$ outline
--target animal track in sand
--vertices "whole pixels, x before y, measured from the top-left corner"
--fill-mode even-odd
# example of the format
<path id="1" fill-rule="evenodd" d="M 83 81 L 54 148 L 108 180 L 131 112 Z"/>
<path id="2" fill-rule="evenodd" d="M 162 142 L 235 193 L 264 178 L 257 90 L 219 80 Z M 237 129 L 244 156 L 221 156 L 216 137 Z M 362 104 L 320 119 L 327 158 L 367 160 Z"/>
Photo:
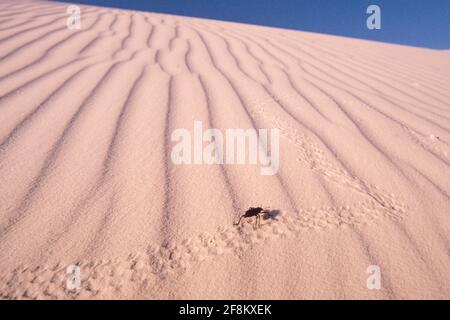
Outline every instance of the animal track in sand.
<path id="1" fill-rule="evenodd" d="M 386 193 L 376 186 L 370 185 L 331 164 L 326 158 L 322 150 L 308 137 L 289 125 L 282 119 L 276 118 L 264 110 L 264 106 L 282 97 L 263 102 L 252 104 L 251 114 L 256 117 L 263 117 L 275 127 L 280 128 L 281 134 L 296 146 L 300 153 L 299 161 L 305 163 L 315 172 L 336 183 L 370 197 L 370 199 L 350 205 L 337 207 L 317 207 L 303 209 L 298 212 L 282 210 L 272 211 L 278 214 L 266 218 L 260 230 L 253 230 L 253 221 L 247 221 L 239 227 L 231 226 L 221 226 L 213 233 L 204 233 L 179 241 L 171 242 L 167 241 L 161 245 L 150 245 L 146 252 L 131 253 L 128 258 L 105 261 L 81 261 L 77 263 L 81 270 L 81 290 L 71 291 L 66 289 L 67 274 L 64 266 L 58 265 L 51 267 L 46 266 L 17 268 L 10 274 L 0 278 L 0 298 L 7 299 L 80 299 L 116 297 L 118 295 L 125 294 L 124 289 L 137 288 L 147 283 L 154 283 L 181 275 L 197 264 L 223 254 L 229 254 L 240 257 L 248 250 L 269 240 L 279 237 L 296 237 L 305 232 L 363 224 L 382 217 L 397 220 L 401 220 L 406 212 L 406 205 L 398 201 L 394 195 Z"/>
<path id="2" fill-rule="evenodd" d="M 431 134 L 427 137 L 406 126 L 402 124 L 402 128 L 414 142 L 420 146 L 424 149 L 444 158 L 447 160 L 450 160 L 450 151 L 444 151 L 444 145 L 437 136 Z"/>
<path id="3" fill-rule="evenodd" d="M 205 233 L 177 242 L 166 242 L 159 246 L 150 244 L 146 252 L 138 252 L 130 254 L 126 259 L 83 261 L 76 263 L 81 269 L 81 286 L 79 290 L 71 291 L 66 289 L 67 276 L 65 267 L 60 264 L 54 266 L 22 267 L 17 268 L 9 275 L 0 278 L 0 298 L 7 299 L 81 299 L 114 297 L 123 293 L 124 287 L 128 289 L 147 283 L 152 283 L 181 275 L 196 265 L 206 260 L 210 260 L 219 255 L 228 254 L 240 257 L 248 250 L 269 240 L 281 237 L 296 237 L 307 230 L 318 231 L 329 228 L 337 228 L 352 225 L 359 225 L 380 217 L 385 216 L 398 221 L 405 212 L 405 207 L 395 203 L 395 198 L 385 199 L 397 207 L 395 211 L 385 208 L 380 209 L 379 204 L 371 200 L 357 203 L 351 206 L 312 208 L 295 212 L 283 211 L 275 212 L 272 217 L 266 217 L 261 229 L 254 230 L 252 221 L 247 221 L 239 227 L 231 226 L 219 227 L 215 233 Z"/>
<path id="4" fill-rule="evenodd" d="M 138 287 L 145 283 L 150 283 L 181 275 L 197 264 L 223 254 L 230 254 L 239 257 L 247 250 L 266 241 L 279 237 L 296 237 L 307 230 L 314 231 L 363 224 L 383 216 L 395 220 L 401 220 L 406 212 L 406 205 L 400 203 L 394 195 L 388 195 L 376 186 L 368 185 L 361 180 L 334 166 L 326 160 L 322 150 L 307 137 L 274 117 L 269 118 L 274 126 L 280 128 L 282 134 L 299 148 L 301 156 L 299 160 L 309 165 L 311 169 L 332 181 L 371 197 L 371 199 L 348 206 L 332 207 L 314 207 L 297 212 L 280 210 L 276 216 L 265 220 L 261 229 L 254 230 L 250 220 L 240 226 L 220 226 L 215 233 L 203 233 L 179 242 L 166 242 L 161 245 L 150 245 L 146 252 L 137 252 L 129 255 L 128 259 L 118 259 L 106 261 L 82 261 L 76 264 L 81 268 L 82 281 L 81 289 L 77 291 L 70 291 L 65 288 L 66 275 L 64 267 L 58 265 L 51 268 L 41 266 L 36 268 L 24 267 L 16 269 L 13 273 L 0 279 L 0 297 L 6 299 L 76 299 L 113 297 L 121 293 L 123 288 Z M 268 115 L 259 109 L 257 114 L 252 111 L 255 116 Z M 257 108 L 262 108 L 263 104 L 257 104 Z"/>
<path id="5" fill-rule="evenodd" d="M 264 109 L 264 104 L 255 104 L 250 112 L 254 117 L 261 117 L 270 123 L 274 127 L 280 128 L 281 136 L 287 139 L 296 146 L 300 154 L 299 161 L 305 163 L 315 172 L 323 176 L 330 181 L 339 185 L 349 188 L 373 199 L 378 205 L 380 209 L 387 209 L 395 216 L 404 213 L 405 205 L 397 200 L 393 194 L 389 195 L 376 186 L 366 183 L 357 177 L 353 176 L 345 170 L 337 167 L 327 160 L 322 149 L 316 144 L 306 135 L 302 133 L 292 126 L 288 124 L 286 120 L 276 116 Z"/>

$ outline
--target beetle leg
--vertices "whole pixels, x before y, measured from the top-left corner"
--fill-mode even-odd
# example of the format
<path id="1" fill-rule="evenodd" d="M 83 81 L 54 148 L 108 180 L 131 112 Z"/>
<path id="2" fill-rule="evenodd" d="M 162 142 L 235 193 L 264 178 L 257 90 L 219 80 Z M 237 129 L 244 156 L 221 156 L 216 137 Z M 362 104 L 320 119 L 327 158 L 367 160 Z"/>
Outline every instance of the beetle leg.
<path id="1" fill-rule="evenodd" d="M 237 223 L 234 223 L 234 225 L 239 225 L 241 220 L 243 217 L 243 215 L 241 215 Z"/>

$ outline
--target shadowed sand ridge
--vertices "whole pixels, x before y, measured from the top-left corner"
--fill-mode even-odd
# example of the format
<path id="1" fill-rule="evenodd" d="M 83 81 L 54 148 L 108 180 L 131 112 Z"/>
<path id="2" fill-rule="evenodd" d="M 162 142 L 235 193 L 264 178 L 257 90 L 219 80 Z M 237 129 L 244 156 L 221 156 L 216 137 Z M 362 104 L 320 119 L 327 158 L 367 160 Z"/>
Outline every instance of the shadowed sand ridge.
<path id="1" fill-rule="evenodd" d="M 450 63 L 448 51 L 429 50 L 311 33 L 201 19 L 80 5 L 82 29 L 70 31 L 66 26 L 68 4 L 39 1 L 1 1 L 0 6 L 0 264 L 0 297 L 5 299 L 172 298 L 240 299 L 450 298 Z M 194 121 L 202 121 L 203 129 L 280 129 L 280 169 L 275 176 L 263 176 L 256 165 L 175 165 L 171 160 L 171 134 L 177 127 L 192 130 Z M 233 223 L 241 210 L 258 205 L 271 208 L 256 231 L 251 220 L 235 227 Z M 71 291 L 66 288 L 66 267 L 75 264 L 81 268 L 81 289 Z M 368 266 L 379 265 L 383 282 L 380 290 L 369 290 L 366 285 Z"/>

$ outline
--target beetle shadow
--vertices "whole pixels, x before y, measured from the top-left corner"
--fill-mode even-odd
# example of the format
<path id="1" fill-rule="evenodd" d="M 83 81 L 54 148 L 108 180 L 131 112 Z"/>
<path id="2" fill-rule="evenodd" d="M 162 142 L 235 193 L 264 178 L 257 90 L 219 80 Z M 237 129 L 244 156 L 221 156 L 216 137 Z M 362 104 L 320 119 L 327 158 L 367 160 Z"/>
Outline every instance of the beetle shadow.
<path id="1" fill-rule="evenodd" d="M 273 210 L 269 210 L 263 214 L 263 220 L 273 220 L 277 221 L 278 220 L 277 217 L 280 213 L 280 210 L 275 209 Z"/>

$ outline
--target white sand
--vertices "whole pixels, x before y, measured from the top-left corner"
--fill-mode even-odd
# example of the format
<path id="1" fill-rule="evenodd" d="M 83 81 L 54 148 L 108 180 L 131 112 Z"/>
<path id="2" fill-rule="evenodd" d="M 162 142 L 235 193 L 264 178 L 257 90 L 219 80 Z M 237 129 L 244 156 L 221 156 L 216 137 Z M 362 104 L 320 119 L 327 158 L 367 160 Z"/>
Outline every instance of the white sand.
<path id="1" fill-rule="evenodd" d="M 158 14 L 82 6 L 82 30 L 66 29 L 66 3 L 9 0 L 0 2 L 0 296 L 4 298 L 241 298 L 246 299 L 361 298 L 365 299 L 450 298 L 450 51 L 438 51 L 302 32 Z M 256 165 L 174 165 L 171 160 L 171 132 L 177 128 L 191 128 L 195 119 L 212 128 L 280 128 L 280 170 L 276 176 L 263 176 Z M 231 225 L 240 210 L 261 204 L 279 212 L 276 217 L 263 220 L 262 229 L 254 230 L 248 222 L 239 227 Z M 81 267 L 81 290 L 67 291 L 65 267 L 75 263 Z M 381 267 L 381 290 L 369 290 L 366 285 L 368 265 Z"/>

